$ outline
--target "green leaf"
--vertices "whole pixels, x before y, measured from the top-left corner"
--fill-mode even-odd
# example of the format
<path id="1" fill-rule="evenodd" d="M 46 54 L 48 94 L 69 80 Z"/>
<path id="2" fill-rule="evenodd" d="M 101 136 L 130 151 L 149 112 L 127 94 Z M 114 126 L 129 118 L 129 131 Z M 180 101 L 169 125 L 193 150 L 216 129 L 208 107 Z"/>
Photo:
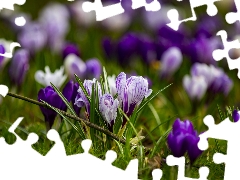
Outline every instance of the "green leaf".
<path id="1" fill-rule="evenodd" d="M 114 127 L 113 125 L 113 130 L 115 134 L 118 134 L 120 129 L 122 125 L 122 116 L 119 110 L 119 107 L 117 110 L 117 116 L 115 120 Z"/>
<path id="2" fill-rule="evenodd" d="M 77 81 L 83 92 L 87 98 L 90 104 L 91 104 L 91 100 L 89 96 L 89 95 L 84 87 L 83 83 L 82 82 L 79 77 L 75 74 L 74 75 Z"/>
<path id="3" fill-rule="evenodd" d="M 151 159 L 155 154 L 158 149 L 158 147 L 159 147 L 161 142 L 163 141 L 161 140 L 164 140 L 168 134 L 169 134 L 172 129 L 171 127 L 170 129 L 166 131 L 164 135 L 159 138 L 151 153 L 150 156 Z"/>
<path id="4" fill-rule="evenodd" d="M 171 84 L 167 86 L 160 90 L 155 94 L 149 97 L 142 103 L 140 105 L 137 111 L 138 114 L 141 110 L 143 110 L 144 107 L 154 98 L 161 92 L 167 88 L 173 84 Z"/>
<path id="5" fill-rule="evenodd" d="M 40 100 L 50 108 L 59 114 L 64 120 L 68 122 L 79 135 L 82 139 L 86 139 L 84 132 L 80 129 L 76 128 L 78 127 L 76 126 L 66 117 L 56 108 L 50 105 L 46 102 L 42 100 Z"/>
<path id="6" fill-rule="evenodd" d="M 53 87 L 55 91 L 60 97 L 64 102 L 72 114 L 73 115 L 77 117 L 77 116 L 74 110 L 71 106 L 67 99 L 66 99 L 60 90 L 51 83 L 50 83 L 52 87 Z"/>
<path id="7" fill-rule="evenodd" d="M 106 93 L 110 93 L 109 82 L 108 84 L 107 73 L 105 67 L 103 67 L 103 78 L 104 80 Z"/>
<path id="8" fill-rule="evenodd" d="M 93 122 L 91 123 L 96 124 L 95 119 L 95 93 L 98 93 L 96 92 L 95 91 L 95 84 L 93 84 L 92 89 L 91 100 L 92 100 L 90 104 L 90 122 Z M 94 145 L 95 145 L 96 139 L 95 135 L 96 131 L 96 130 L 91 128 L 90 131 L 91 137 L 93 144 Z"/>
<path id="9" fill-rule="evenodd" d="M 51 85 L 54 89 L 64 102 L 72 114 L 76 117 L 77 117 L 77 116 L 74 110 L 68 101 L 64 96 L 61 91 L 58 91 L 60 90 L 51 83 Z M 81 130 L 81 131 L 84 135 L 85 137 L 85 134 L 81 124 L 78 120 L 77 123 L 79 127 Z"/>

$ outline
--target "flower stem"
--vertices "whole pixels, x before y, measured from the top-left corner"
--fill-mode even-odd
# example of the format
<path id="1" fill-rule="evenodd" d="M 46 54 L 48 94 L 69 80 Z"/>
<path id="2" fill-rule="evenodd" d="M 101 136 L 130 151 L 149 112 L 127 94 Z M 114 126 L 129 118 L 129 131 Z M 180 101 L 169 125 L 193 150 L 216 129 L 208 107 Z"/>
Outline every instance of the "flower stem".
<path id="1" fill-rule="evenodd" d="M 108 130 L 105 129 L 92 123 L 87 120 L 77 117 L 67 113 L 66 112 L 59 109 L 58 109 L 62 114 L 68 117 L 77 121 L 80 121 L 84 123 L 88 126 L 97 130 L 111 137 L 111 138 L 116 140 L 122 143 L 122 144 L 126 144 L 126 140 L 119 137 Z M 36 105 L 42 106 L 48 108 L 44 103 L 31 99 L 27 97 L 26 97 L 16 94 L 9 92 L 7 95 L 12 97 L 26 101 Z"/>

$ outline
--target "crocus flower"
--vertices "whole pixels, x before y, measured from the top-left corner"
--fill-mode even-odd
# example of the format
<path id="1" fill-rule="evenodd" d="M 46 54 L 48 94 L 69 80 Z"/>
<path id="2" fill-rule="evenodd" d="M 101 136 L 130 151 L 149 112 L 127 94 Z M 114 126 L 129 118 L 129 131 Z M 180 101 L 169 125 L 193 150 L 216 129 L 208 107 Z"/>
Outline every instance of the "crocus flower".
<path id="1" fill-rule="evenodd" d="M 138 48 L 139 54 L 142 58 L 143 60 L 146 64 L 150 64 L 153 61 L 157 59 L 157 55 L 155 42 L 153 40 L 146 36 L 143 36 L 139 38 L 139 46 Z"/>
<path id="2" fill-rule="evenodd" d="M 86 64 L 76 55 L 74 54 L 70 54 L 65 58 L 64 63 L 64 65 L 67 73 L 70 78 L 70 79 L 74 80 L 75 78 L 74 74 L 76 74 L 80 79 L 84 79 L 86 76 L 87 68 Z"/>
<path id="3" fill-rule="evenodd" d="M 222 69 L 214 67 L 215 66 L 210 66 L 210 70 L 212 74 L 213 79 L 212 82 L 209 87 L 209 90 L 213 92 L 214 93 L 223 93 L 224 95 L 228 95 L 228 94 L 231 89 L 233 85 L 233 83 L 231 79 L 226 75 Z"/>
<path id="4" fill-rule="evenodd" d="M 212 72 L 207 64 L 203 63 L 194 63 L 192 67 L 191 66 L 191 70 L 190 72 L 192 76 L 203 76 L 205 79 L 208 85 L 209 86 L 210 86 L 214 78 L 212 74 Z"/>
<path id="5" fill-rule="evenodd" d="M 80 86 L 77 92 L 78 92 L 78 93 L 76 97 L 74 105 L 76 105 L 81 108 L 81 107 L 85 106 L 86 110 L 86 112 L 87 112 L 89 116 L 90 114 L 90 104 L 87 97 L 85 95 L 81 87 Z M 91 97 L 92 93 L 92 86 L 95 85 L 96 81 L 96 79 L 92 79 L 94 80 L 84 80 L 84 81 L 83 85 L 86 90 L 88 95 Z M 99 82 L 97 83 L 98 87 L 98 97 L 100 98 L 102 95 L 101 86 Z"/>
<path id="6" fill-rule="evenodd" d="M 176 47 L 172 47 L 168 49 L 168 50 L 163 53 L 161 60 L 161 72 L 160 70 L 161 77 L 165 77 L 166 78 L 170 76 L 175 73 L 176 70 L 179 69 L 180 66 L 182 62 L 182 54 L 180 49 Z"/>
<path id="7" fill-rule="evenodd" d="M 202 35 L 192 41 L 188 46 L 187 51 L 186 53 L 189 55 L 193 63 L 196 62 L 197 62 L 216 65 L 216 61 L 213 59 L 212 52 L 216 49 L 221 49 L 221 41 L 216 37 L 207 38 L 205 35 Z"/>
<path id="8" fill-rule="evenodd" d="M 118 61 L 120 62 L 120 64 L 124 66 L 125 65 L 129 64 L 129 62 L 128 62 L 131 58 L 132 56 L 137 54 L 138 52 L 139 39 L 136 34 L 132 33 L 128 33 L 121 38 L 117 44 L 116 48 Z"/>
<path id="9" fill-rule="evenodd" d="M 79 86 L 79 84 L 78 83 L 74 83 L 74 87 L 71 101 L 72 101 L 73 108 L 77 115 L 79 115 L 80 111 L 81 111 L 81 107 L 79 107 L 76 105 L 75 104 L 76 97 L 77 99 L 81 97 L 80 96 L 78 92 Z"/>
<path id="10" fill-rule="evenodd" d="M 191 76 L 185 75 L 183 79 L 183 84 L 184 88 L 187 92 L 187 93 L 192 100 L 201 100 L 205 93 L 208 87 L 208 85 L 204 77 L 202 76 Z"/>
<path id="11" fill-rule="evenodd" d="M 42 49 L 45 45 L 47 41 L 47 34 L 45 30 L 42 25 L 36 22 L 31 22 L 33 23 L 28 23 L 28 25 L 25 25 L 22 30 L 18 36 L 19 43 L 20 43 L 23 48 L 27 49 L 32 53 L 33 53 Z"/>
<path id="12" fill-rule="evenodd" d="M 61 98 L 54 90 L 51 86 L 47 86 L 46 88 L 40 89 L 40 91 L 38 93 L 38 100 L 40 103 L 42 99 L 44 101 L 46 102 L 52 106 L 59 109 L 61 108 L 63 103 L 64 103 Z M 43 115 L 44 115 L 45 121 L 47 125 L 47 127 L 49 130 L 52 126 L 54 122 L 55 117 L 56 119 L 57 114 L 54 110 L 50 109 L 40 106 L 40 109 Z"/>
<path id="13" fill-rule="evenodd" d="M 130 116 L 135 108 L 137 106 L 141 103 L 144 97 L 148 97 L 152 92 L 152 90 L 150 89 L 148 89 L 148 81 L 141 76 L 131 76 L 130 78 L 126 79 L 126 74 L 123 72 L 122 72 L 117 76 L 116 81 L 116 86 L 118 95 L 118 99 L 122 108 L 124 112 L 128 116 Z M 123 123 L 123 127 L 125 125 L 126 121 L 126 119 L 124 119 Z"/>
<path id="14" fill-rule="evenodd" d="M 173 125 L 172 131 L 169 134 L 167 140 L 168 145 L 172 153 L 175 157 L 179 157 L 184 156 L 185 153 L 188 152 L 189 157 L 191 161 L 192 164 L 202 152 L 198 147 L 198 145 L 197 145 L 200 139 L 191 122 L 191 121 L 188 120 L 182 121 L 181 122 L 179 118 L 177 119 L 176 119 Z"/>
<path id="15" fill-rule="evenodd" d="M 70 43 L 66 43 L 68 44 L 65 44 L 62 51 L 62 55 L 64 59 L 70 54 L 75 54 L 76 56 L 80 56 L 80 52 L 78 48 L 75 44 Z"/>
<path id="16" fill-rule="evenodd" d="M 86 61 L 86 74 L 89 79 L 96 78 L 97 80 L 100 76 L 102 72 L 102 67 L 99 60 L 95 58 L 94 59 L 90 59 Z"/>
<path id="17" fill-rule="evenodd" d="M 69 29 L 69 13 L 66 7 L 66 6 L 63 5 L 59 3 L 52 3 L 48 5 L 41 11 L 40 16 L 40 21 L 43 25 L 47 33 L 47 36 L 48 44 L 51 48 L 53 51 L 57 52 L 61 51 L 62 48 L 64 44 L 64 40 L 65 36 Z"/>
<path id="18" fill-rule="evenodd" d="M 74 82 L 70 80 L 65 86 L 63 89 L 62 93 L 69 103 L 72 99 L 74 88 Z M 67 107 L 65 103 L 63 103 L 61 109 L 61 110 L 66 111 L 67 109 Z"/>
<path id="19" fill-rule="evenodd" d="M 104 94 L 100 99 L 99 105 L 99 109 L 105 121 L 106 121 L 110 131 L 114 130 L 113 129 L 113 126 L 115 122 L 116 116 L 117 118 L 117 110 L 119 102 L 116 98 L 115 101 L 111 94 Z"/>
<path id="20" fill-rule="evenodd" d="M 14 53 L 9 69 L 9 74 L 12 81 L 17 85 L 21 85 L 29 68 L 29 52 L 25 49 L 19 49 Z"/>
<path id="21" fill-rule="evenodd" d="M 238 110 L 235 109 L 232 113 L 232 117 L 234 122 L 238 122 L 240 118 L 240 113 L 239 115 Z"/>
<path id="22" fill-rule="evenodd" d="M 45 74 L 44 72 L 40 70 L 35 73 L 35 79 L 36 81 L 44 86 L 48 86 L 52 85 L 49 83 L 51 83 L 57 87 L 58 88 L 60 88 L 65 81 L 67 77 L 68 76 L 64 75 L 64 69 L 62 66 L 59 70 L 55 70 L 55 72 L 53 73 L 51 72 L 49 67 L 47 65 L 45 68 Z"/>
<path id="23" fill-rule="evenodd" d="M 206 15 L 203 16 L 198 19 L 200 19 L 198 25 L 197 23 L 197 28 L 196 32 L 197 36 L 205 35 L 208 38 L 212 37 L 219 29 L 220 26 L 221 28 L 222 23 L 220 19 L 219 20 L 219 16 L 215 16 L 213 17 Z"/>
<path id="24" fill-rule="evenodd" d="M 115 50 L 115 45 L 113 41 L 112 43 L 112 40 L 110 38 L 106 37 L 102 40 L 102 46 L 106 56 L 108 57 L 106 58 L 112 58 L 114 54 Z"/>

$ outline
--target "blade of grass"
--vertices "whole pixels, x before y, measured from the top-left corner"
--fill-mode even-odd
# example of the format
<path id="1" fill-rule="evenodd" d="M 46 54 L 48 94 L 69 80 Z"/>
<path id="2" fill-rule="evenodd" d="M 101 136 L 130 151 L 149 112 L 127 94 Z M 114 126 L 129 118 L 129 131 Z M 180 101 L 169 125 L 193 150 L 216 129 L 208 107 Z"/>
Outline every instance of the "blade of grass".
<path id="1" fill-rule="evenodd" d="M 64 102 L 70 111 L 73 115 L 77 116 L 74 110 L 71 106 L 67 99 L 66 99 L 62 93 L 56 86 L 51 83 L 50 83 L 53 88 Z"/>
<path id="2" fill-rule="evenodd" d="M 141 106 L 140 105 L 137 111 L 138 114 L 147 104 L 161 92 L 173 84 L 172 82 L 171 84 L 167 86 L 160 90 L 155 94 L 146 99 L 147 100 L 143 102 Z"/>
<path id="3" fill-rule="evenodd" d="M 46 102 L 41 100 L 45 105 L 53 110 L 59 114 L 64 120 L 68 122 L 79 135 L 82 139 L 86 139 L 85 135 L 82 131 L 77 128 L 77 126 L 76 126 L 67 118 L 56 108 L 50 105 Z"/>
<path id="4" fill-rule="evenodd" d="M 90 104 L 91 104 L 91 100 L 88 93 L 87 92 L 82 82 L 79 77 L 75 74 L 74 75 L 76 79 L 84 94 L 87 98 Z"/>

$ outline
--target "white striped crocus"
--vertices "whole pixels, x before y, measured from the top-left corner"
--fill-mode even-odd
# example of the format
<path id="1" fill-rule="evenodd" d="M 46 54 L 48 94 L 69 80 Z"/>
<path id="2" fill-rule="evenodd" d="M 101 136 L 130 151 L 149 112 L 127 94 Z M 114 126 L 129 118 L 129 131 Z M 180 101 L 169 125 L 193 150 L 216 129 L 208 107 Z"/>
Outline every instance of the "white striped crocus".
<path id="1" fill-rule="evenodd" d="M 100 99 L 99 105 L 99 109 L 104 119 L 107 123 L 107 125 L 110 131 L 113 131 L 113 126 L 115 122 L 115 120 L 117 116 L 117 110 L 119 103 L 119 102 L 116 98 L 115 101 L 111 94 L 104 94 Z"/>
<path id="2" fill-rule="evenodd" d="M 90 102 L 89 102 L 87 97 L 85 95 L 81 87 L 79 85 L 79 88 L 77 92 L 78 92 L 77 96 L 76 96 L 74 105 L 77 105 L 75 106 L 81 107 L 85 106 L 87 114 L 90 115 Z M 96 83 L 96 79 L 92 79 L 94 80 L 84 80 L 84 81 L 83 85 L 88 95 L 91 97 L 92 93 L 92 86 Z M 102 94 L 101 86 L 99 82 L 97 83 L 98 87 L 98 97 L 101 98 Z M 94 87 L 94 91 L 96 90 Z"/>
<path id="3" fill-rule="evenodd" d="M 127 79 L 126 76 L 127 75 L 123 72 L 122 72 L 117 76 L 116 81 L 116 86 L 118 95 L 118 99 L 123 110 L 126 115 L 129 116 L 132 114 L 136 106 L 137 106 L 141 103 L 144 98 L 144 97 L 148 97 L 152 92 L 152 90 L 150 89 L 148 89 L 148 83 L 147 79 L 146 79 L 141 76 L 132 76 Z M 124 126 L 126 122 L 126 119 L 124 118 L 122 126 L 123 125 Z"/>

